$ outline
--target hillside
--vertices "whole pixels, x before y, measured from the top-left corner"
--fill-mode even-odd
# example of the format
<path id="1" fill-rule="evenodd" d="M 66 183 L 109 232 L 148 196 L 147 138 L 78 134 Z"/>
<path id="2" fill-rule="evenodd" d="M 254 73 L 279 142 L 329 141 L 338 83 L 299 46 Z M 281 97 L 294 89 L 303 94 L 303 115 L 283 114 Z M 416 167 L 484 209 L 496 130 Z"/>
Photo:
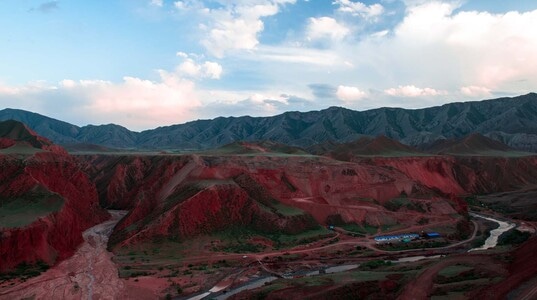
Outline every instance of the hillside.
<path id="1" fill-rule="evenodd" d="M 491 139 L 479 134 L 472 134 L 463 138 L 444 140 L 438 140 L 427 147 L 424 147 L 426 151 L 439 154 L 460 155 L 490 155 L 494 156 L 515 155 L 521 155 L 525 153 L 517 151 L 504 144 L 501 142 Z"/>
<path id="2" fill-rule="evenodd" d="M 19 121 L 0 122 L 0 140 L 6 148 L 0 149 L 0 228 L 0 272 L 9 271 L 19 266 L 44 265 L 53 265 L 57 260 L 69 257 L 82 241 L 82 232 L 87 228 L 103 221 L 108 217 L 107 213 L 99 207 L 96 188 L 85 173 L 80 169 L 77 162 L 62 148 L 35 134 Z"/>
<path id="3" fill-rule="evenodd" d="M 351 157 L 358 156 L 417 156 L 425 154 L 418 151 L 418 150 L 406 145 L 400 143 L 384 136 L 380 136 L 375 138 L 365 137 L 353 142 L 336 145 L 327 154 L 330 156 L 340 160 L 350 160 Z"/>
<path id="4" fill-rule="evenodd" d="M 440 106 L 421 109 L 382 108 L 364 111 L 355 111 L 338 107 L 332 107 L 321 111 L 301 112 L 288 112 L 272 117 L 221 117 L 211 120 L 199 120 L 177 125 L 167 126 L 141 132 L 133 132 L 123 127 L 111 124 L 107 125 L 79 127 L 37 114 L 20 110 L 6 109 L 0 111 L 0 120 L 14 119 L 24 122 L 39 134 L 59 144 L 81 142 L 116 148 L 171 149 L 195 150 L 216 148 L 237 141 L 246 141 L 269 140 L 293 146 L 308 147 L 322 142 L 333 141 L 341 143 L 356 140 L 364 136 L 377 136 L 382 135 L 412 146 L 432 143 L 436 140 L 458 138 L 474 133 L 479 133 L 493 139 L 499 140 L 513 148 L 526 151 L 537 151 L 537 94 L 531 93 L 526 95 L 510 98 L 447 104 Z"/>
<path id="5" fill-rule="evenodd" d="M 295 147 L 290 146 L 283 144 L 278 143 L 271 141 L 260 141 L 246 142 L 238 141 L 223 146 L 217 149 L 207 151 L 207 154 L 282 154 L 299 155 L 303 155 L 308 154 L 305 150 Z"/>

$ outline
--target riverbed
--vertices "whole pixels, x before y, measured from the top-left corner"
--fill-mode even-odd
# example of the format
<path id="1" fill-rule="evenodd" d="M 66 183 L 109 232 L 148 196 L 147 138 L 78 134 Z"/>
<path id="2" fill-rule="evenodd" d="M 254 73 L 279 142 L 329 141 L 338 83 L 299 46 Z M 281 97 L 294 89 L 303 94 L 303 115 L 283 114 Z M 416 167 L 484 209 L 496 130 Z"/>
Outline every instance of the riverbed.
<path id="1" fill-rule="evenodd" d="M 499 224 L 499 227 L 495 229 L 490 232 L 490 236 L 485 240 L 484 244 L 480 247 L 470 249 L 468 252 L 486 250 L 497 246 L 499 236 L 515 227 L 516 224 L 502 221 L 489 217 L 473 213 L 470 213 L 471 216 L 485 219 Z"/>
<path id="2" fill-rule="evenodd" d="M 0 299 L 89 299 L 118 299 L 120 294 L 124 287 L 124 283 L 118 276 L 117 266 L 111 260 L 112 254 L 106 250 L 108 238 L 117 222 L 126 215 L 127 211 L 109 211 L 111 219 L 88 229 L 83 234 L 84 242 L 72 256 L 38 276 L 14 285 L 7 289 L 0 291 Z"/>

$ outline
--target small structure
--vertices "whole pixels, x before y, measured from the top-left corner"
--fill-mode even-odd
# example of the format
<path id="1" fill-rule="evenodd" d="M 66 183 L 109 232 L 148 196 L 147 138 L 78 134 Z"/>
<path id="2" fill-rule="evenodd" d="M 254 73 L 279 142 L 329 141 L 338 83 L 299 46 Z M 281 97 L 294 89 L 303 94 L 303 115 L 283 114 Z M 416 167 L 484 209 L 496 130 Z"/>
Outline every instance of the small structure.
<path id="1" fill-rule="evenodd" d="M 431 232 L 429 233 L 425 233 L 425 238 L 430 239 L 435 238 L 439 238 L 442 236 L 439 233 L 435 232 Z"/>
<path id="2" fill-rule="evenodd" d="M 420 235 L 415 233 L 405 233 L 407 234 L 393 235 L 386 235 L 378 236 L 374 237 L 374 241 L 375 240 L 377 244 L 383 243 L 396 242 L 403 242 L 401 241 L 409 242 L 420 237 Z"/>

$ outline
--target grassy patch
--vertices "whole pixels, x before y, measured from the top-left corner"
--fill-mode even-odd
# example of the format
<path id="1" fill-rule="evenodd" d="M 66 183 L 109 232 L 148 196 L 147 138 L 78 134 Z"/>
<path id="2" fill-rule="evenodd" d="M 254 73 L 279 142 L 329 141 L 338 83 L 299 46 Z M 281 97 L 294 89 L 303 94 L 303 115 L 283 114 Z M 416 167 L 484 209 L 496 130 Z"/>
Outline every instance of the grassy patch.
<path id="1" fill-rule="evenodd" d="M 251 248 L 252 252 L 258 252 L 264 249 L 258 246 L 239 246 L 240 244 L 248 245 L 251 238 L 258 237 L 263 237 L 271 240 L 276 248 L 287 248 L 309 243 L 335 235 L 333 232 L 321 226 L 316 229 L 305 231 L 295 235 L 290 235 L 278 233 L 268 233 L 256 231 L 252 229 L 243 227 L 235 226 L 219 232 L 212 235 L 224 242 L 222 246 L 213 250 L 218 251 L 233 252 L 247 249 L 243 247 Z M 237 253 L 244 253 L 246 251 L 236 252 Z"/>
<path id="2" fill-rule="evenodd" d="M 522 232 L 516 229 L 512 229 L 500 235 L 498 242 L 499 245 L 518 245 L 523 243 L 528 239 L 530 238 L 531 234 L 528 232 Z"/>
<path id="3" fill-rule="evenodd" d="M 34 264 L 29 264 L 25 262 L 20 264 L 12 271 L 5 273 L 0 273 L 0 280 L 6 280 L 13 279 L 17 278 L 24 279 L 37 276 L 49 269 L 49 266 L 44 262 L 39 260 Z"/>
<path id="4" fill-rule="evenodd" d="M 340 227 L 350 232 L 359 233 L 357 234 L 368 235 L 366 234 L 372 235 L 377 233 L 378 231 L 378 227 L 372 226 L 368 224 L 358 225 L 360 224 L 352 223 L 348 223 L 340 225 Z"/>
<path id="5" fill-rule="evenodd" d="M 274 202 L 276 203 L 271 203 L 270 206 L 265 205 L 261 203 L 259 203 L 260 208 L 273 213 L 283 216 L 292 216 L 303 215 L 306 213 L 305 212 L 297 208 L 290 206 L 288 206 L 284 204 L 279 202 Z"/>
<path id="6" fill-rule="evenodd" d="M 22 197 L 13 199 L 11 198 L 0 198 L 0 228 L 6 228 L 23 227 L 30 224 L 39 218 L 60 210 L 62 207 L 64 202 L 63 198 L 56 194 L 41 192 L 43 193 L 33 193 L 25 195 Z"/>
<path id="7" fill-rule="evenodd" d="M 388 201 L 384 204 L 384 207 L 389 210 L 394 212 L 399 210 L 404 207 L 405 208 L 409 210 L 416 211 L 421 213 L 425 213 L 426 211 L 422 206 L 420 203 L 416 203 L 405 197 L 401 197 L 399 198 L 395 198 Z"/>
<path id="8" fill-rule="evenodd" d="M 391 266 L 392 264 L 392 262 L 391 261 L 383 260 L 371 260 L 373 261 L 368 261 L 364 263 L 362 263 L 359 267 L 360 270 L 370 270 L 377 269 L 381 267 L 387 266 Z"/>
<path id="9" fill-rule="evenodd" d="M 381 249 L 389 251 L 397 251 L 413 249 L 430 248 L 436 248 L 443 247 L 448 245 L 448 242 L 444 240 L 428 240 L 430 241 L 425 241 L 405 243 L 384 244 L 377 246 Z"/>

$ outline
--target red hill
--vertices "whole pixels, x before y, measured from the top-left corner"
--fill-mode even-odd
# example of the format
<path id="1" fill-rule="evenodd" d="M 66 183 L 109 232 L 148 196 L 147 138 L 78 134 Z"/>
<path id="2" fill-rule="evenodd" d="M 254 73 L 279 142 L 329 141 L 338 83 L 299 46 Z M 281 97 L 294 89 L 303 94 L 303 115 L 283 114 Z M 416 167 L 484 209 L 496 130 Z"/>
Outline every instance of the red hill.
<path id="1" fill-rule="evenodd" d="M 329 155 L 340 160 L 349 160 L 355 156 L 415 156 L 424 155 L 418 151 L 418 150 L 391 139 L 384 136 L 380 136 L 375 138 L 365 137 L 359 139 L 353 142 L 336 145 L 333 150 L 329 152 Z"/>
<path id="2" fill-rule="evenodd" d="M 43 138 L 38 136 L 21 123 L 13 121 L 0 122 L 0 134 L 3 144 L 9 148 L 0 150 L 0 164 L 2 172 L 0 172 L 0 271 L 10 270 L 21 264 L 32 264 L 42 261 L 50 265 L 61 259 L 68 257 L 82 241 L 82 231 L 107 218 L 107 213 L 99 207 L 95 186 L 80 169 L 77 163 L 60 148 Z M 25 156 L 20 157 L 20 151 L 30 148 L 44 151 L 24 152 Z"/>

